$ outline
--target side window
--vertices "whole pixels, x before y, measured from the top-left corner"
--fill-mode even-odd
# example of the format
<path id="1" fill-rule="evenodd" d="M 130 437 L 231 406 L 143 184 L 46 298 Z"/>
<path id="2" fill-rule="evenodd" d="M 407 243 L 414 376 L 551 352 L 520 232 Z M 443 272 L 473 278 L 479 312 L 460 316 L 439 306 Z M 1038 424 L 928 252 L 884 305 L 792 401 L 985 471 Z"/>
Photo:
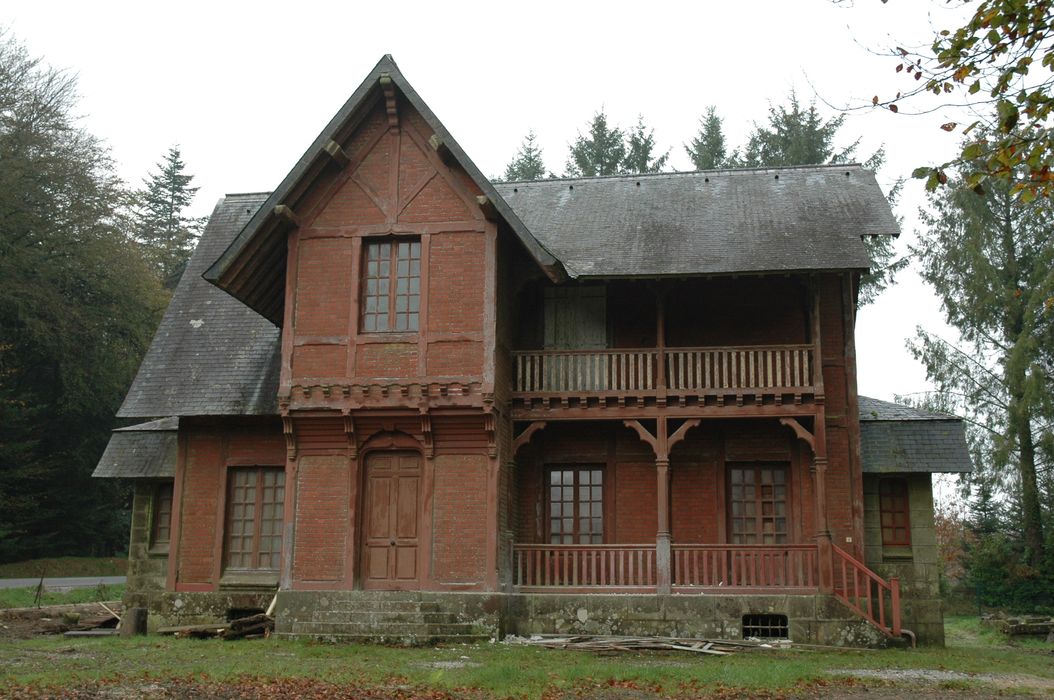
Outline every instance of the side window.
<path id="1" fill-rule="evenodd" d="M 879 481 L 880 512 L 882 541 L 883 546 L 892 547 L 905 547 L 911 545 L 910 530 L 908 488 L 907 480 L 903 478 L 885 478 Z"/>
<path id="2" fill-rule="evenodd" d="M 173 483 L 165 483 L 158 485 L 154 493 L 152 507 L 152 514 L 150 547 L 165 547 L 170 543 L 173 496 Z"/>
<path id="3" fill-rule="evenodd" d="M 278 571 L 280 567 L 285 473 L 282 467 L 261 467 L 245 468 L 240 467 L 228 469 L 228 489 L 226 507 L 225 540 L 225 569 L 249 571 Z"/>
<path id="4" fill-rule="evenodd" d="M 603 542 L 603 470 L 595 467 L 559 467 L 548 470 L 548 539 L 551 544 L 598 544 Z"/>
<path id="5" fill-rule="evenodd" d="M 729 468 L 728 475 L 729 486 L 730 522 L 729 532 L 732 544 L 780 544 L 788 542 L 787 471 L 786 466 L 746 465 L 736 465 Z"/>

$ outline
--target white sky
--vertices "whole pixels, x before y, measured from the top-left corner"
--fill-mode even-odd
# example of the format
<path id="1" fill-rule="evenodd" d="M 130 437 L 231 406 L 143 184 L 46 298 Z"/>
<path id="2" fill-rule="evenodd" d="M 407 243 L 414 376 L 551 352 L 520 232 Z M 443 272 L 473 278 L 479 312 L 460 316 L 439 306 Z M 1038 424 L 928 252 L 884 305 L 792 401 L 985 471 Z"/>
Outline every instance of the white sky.
<path id="1" fill-rule="evenodd" d="M 873 53 L 895 45 L 929 43 L 936 28 L 959 26 L 962 12 L 920 0 L 856 0 L 855 5 L 818 0 L 748 0 L 708 2 L 412 2 L 227 2 L 138 2 L 17 0 L 0 9 L 0 23 L 48 63 L 77 73 L 86 128 L 109 143 L 121 176 L 137 186 L 172 144 L 179 144 L 199 191 L 193 213 L 207 214 L 225 192 L 267 191 L 276 186 L 380 57 L 390 52 L 409 81 L 486 175 L 500 174 L 529 129 L 537 131 L 548 167 L 562 173 L 568 145 L 601 105 L 613 121 L 628 127 L 642 113 L 675 169 L 691 169 L 682 144 L 690 140 L 707 105 L 717 105 L 730 146 L 742 145 L 754 121 L 763 121 L 770 101 L 781 102 L 792 88 L 807 102 L 815 93 L 834 104 L 868 103 L 874 93 L 886 97 L 907 86 L 891 58 Z M 884 399 L 927 389 L 924 372 L 904 348 L 916 325 L 938 330 L 944 327 L 935 295 L 912 272 L 860 314 L 857 332 L 860 393 Z M 885 187 L 917 166 L 950 158 L 958 139 L 936 128 L 948 115 L 917 117 L 865 110 L 850 114 L 841 132 L 846 143 L 860 135 L 862 158 L 884 143 L 889 160 L 878 178 Z M 923 185 L 910 181 L 897 213 L 906 218 L 898 250 L 913 240 Z"/>

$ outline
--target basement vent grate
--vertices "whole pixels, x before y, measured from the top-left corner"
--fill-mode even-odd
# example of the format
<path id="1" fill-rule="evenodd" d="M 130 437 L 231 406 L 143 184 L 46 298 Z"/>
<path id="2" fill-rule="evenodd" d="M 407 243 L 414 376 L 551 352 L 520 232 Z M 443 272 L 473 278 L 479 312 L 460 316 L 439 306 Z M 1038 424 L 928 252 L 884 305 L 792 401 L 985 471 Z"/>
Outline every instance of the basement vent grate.
<path id="1" fill-rule="evenodd" d="M 742 635 L 744 639 L 752 637 L 762 639 L 789 639 L 788 628 L 788 616 L 781 614 L 747 614 L 742 616 Z"/>

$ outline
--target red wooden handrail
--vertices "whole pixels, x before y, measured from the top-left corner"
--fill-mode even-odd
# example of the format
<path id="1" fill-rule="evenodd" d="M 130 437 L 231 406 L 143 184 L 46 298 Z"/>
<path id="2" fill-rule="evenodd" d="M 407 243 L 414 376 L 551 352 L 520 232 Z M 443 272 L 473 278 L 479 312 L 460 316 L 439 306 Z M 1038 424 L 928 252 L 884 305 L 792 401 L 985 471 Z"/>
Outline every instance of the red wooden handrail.
<path id="1" fill-rule="evenodd" d="M 533 544 L 513 544 L 513 585 L 528 587 L 562 587 L 579 588 L 602 587 L 631 588 L 654 588 L 657 582 L 656 547 L 652 544 L 593 545 Z"/>
<path id="2" fill-rule="evenodd" d="M 888 582 L 836 545 L 831 544 L 834 557 L 835 597 L 887 635 L 893 637 L 901 637 L 901 613 L 899 579 L 893 576 Z M 887 594 L 889 598 L 888 610 L 885 602 Z"/>
<path id="3" fill-rule="evenodd" d="M 817 546 L 813 544 L 757 545 L 714 544 L 675 544 L 671 547 L 673 555 L 673 585 L 678 586 L 773 588 L 814 588 L 818 587 Z"/>

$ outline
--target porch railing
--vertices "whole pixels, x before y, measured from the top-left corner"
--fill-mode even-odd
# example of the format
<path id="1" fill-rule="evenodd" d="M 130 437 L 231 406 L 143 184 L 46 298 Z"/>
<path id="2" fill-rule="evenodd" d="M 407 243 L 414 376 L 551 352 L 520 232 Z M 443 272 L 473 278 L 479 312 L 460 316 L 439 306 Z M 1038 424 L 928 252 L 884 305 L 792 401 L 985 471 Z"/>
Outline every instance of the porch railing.
<path id="1" fill-rule="evenodd" d="M 759 545 L 675 544 L 671 546 L 673 559 L 672 581 L 674 586 L 772 588 L 814 588 L 818 587 L 817 548 L 815 544 Z"/>
<path id="2" fill-rule="evenodd" d="M 814 370 L 813 347 L 807 345 L 697 348 L 670 348 L 661 353 L 655 349 L 629 349 L 514 351 L 514 391 L 522 393 L 552 393 L 609 392 L 630 393 L 651 392 L 664 385 L 672 392 L 741 392 L 745 390 L 768 389 L 802 390 L 812 387 Z"/>
<path id="3" fill-rule="evenodd" d="M 554 587 L 575 588 L 579 587 L 652 588 L 656 585 L 656 549 L 654 544 L 595 545 L 513 544 L 513 585 L 527 587 Z"/>
<path id="4" fill-rule="evenodd" d="M 902 636 L 899 579 L 891 578 L 888 582 L 836 545 L 831 544 L 834 555 L 834 595 L 856 613 L 869 621 L 889 636 L 896 637 Z"/>

